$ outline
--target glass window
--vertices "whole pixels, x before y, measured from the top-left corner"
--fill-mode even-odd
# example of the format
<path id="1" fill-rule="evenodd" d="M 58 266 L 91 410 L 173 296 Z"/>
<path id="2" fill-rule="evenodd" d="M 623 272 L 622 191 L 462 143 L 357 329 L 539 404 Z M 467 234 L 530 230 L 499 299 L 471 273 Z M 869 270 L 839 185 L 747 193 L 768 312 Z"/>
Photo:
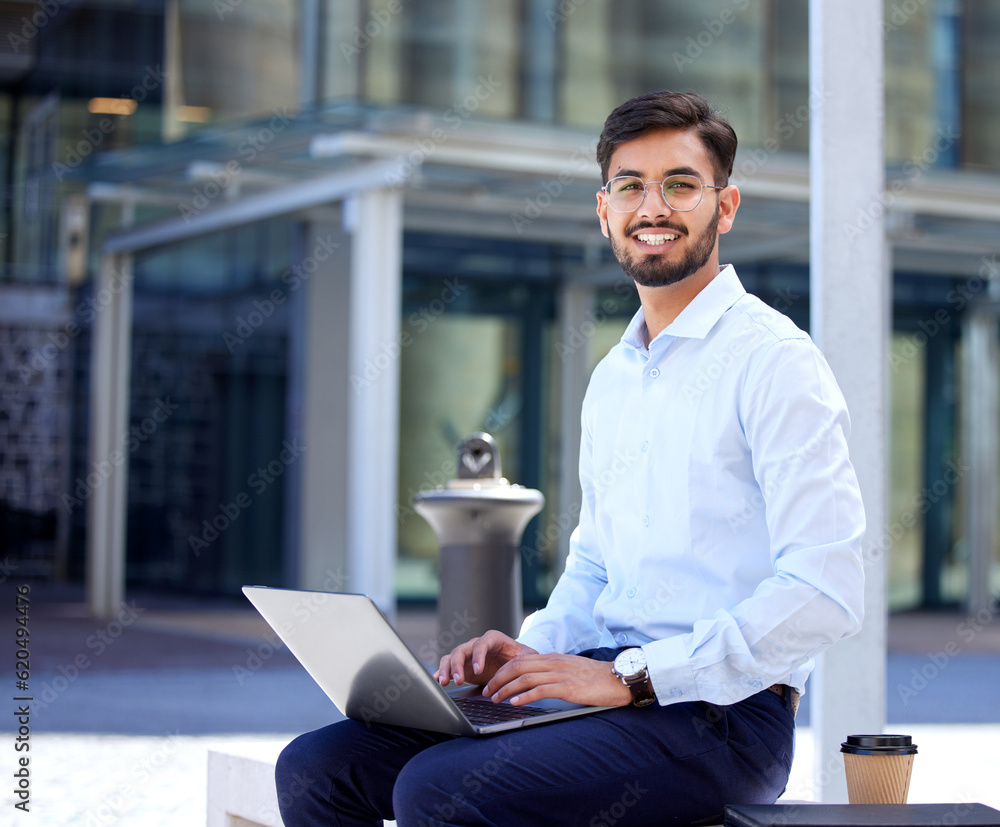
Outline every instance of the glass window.
<path id="1" fill-rule="evenodd" d="M 218 0 L 211 4 L 197 0 L 177 0 L 167 4 L 166 45 L 167 83 L 164 98 L 164 132 L 168 138 L 179 138 L 208 121 L 233 120 L 261 115 L 275 109 L 296 109 L 299 101 L 298 76 L 298 33 L 297 4 L 276 0 Z"/>
<path id="2" fill-rule="evenodd" d="M 886 156 L 890 163 L 919 163 L 934 140 L 935 131 L 938 127 L 936 101 L 937 81 L 933 51 L 935 24 L 933 3 L 912 4 L 886 4 L 885 9 L 885 128 Z M 934 165 L 921 162 L 922 167 Z"/>
<path id="3" fill-rule="evenodd" d="M 765 62 L 764 4 L 716 0 L 695 4 L 667 4 L 650 0 L 612 3 L 608 0 L 577 5 L 561 16 L 563 61 L 559 99 L 561 120 L 567 124 L 587 127 L 600 126 L 614 106 L 635 95 L 669 88 L 702 92 L 727 115 L 742 140 L 759 143 L 763 134 L 762 68 Z"/>
<path id="4" fill-rule="evenodd" d="M 1000 143 L 996 140 L 1000 125 L 1000 85 L 996 82 L 1000 74 L 1000 50 L 996 47 L 1000 39 L 1000 3 L 995 0 L 979 0 L 962 4 L 964 18 L 963 41 L 964 56 L 963 65 L 963 114 L 962 123 L 963 161 L 966 166 L 1000 170 Z"/>
<path id="5" fill-rule="evenodd" d="M 360 27 L 355 28 L 350 44 L 360 44 L 364 65 L 363 96 L 375 102 L 415 104 L 452 112 L 462 120 L 473 114 L 492 116 L 515 117 L 519 115 L 521 62 L 521 3 L 516 0 L 476 3 L 459 0 L 379 0 L 371 3 Z M 341 50 L 347 58 L 352 55 L 351 49 Z M 351 66 L 343 65 L 343 71 L 348 72 Z"/>

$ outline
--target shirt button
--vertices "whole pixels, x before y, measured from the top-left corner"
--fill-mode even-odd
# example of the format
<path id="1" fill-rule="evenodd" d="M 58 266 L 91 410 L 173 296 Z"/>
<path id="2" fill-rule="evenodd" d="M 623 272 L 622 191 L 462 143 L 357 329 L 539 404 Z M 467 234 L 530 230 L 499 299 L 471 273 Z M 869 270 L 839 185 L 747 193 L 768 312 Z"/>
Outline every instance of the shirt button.
<path id="1" fill-rule="evenodd" d="M 637 592 L 636 588 L 633 587 L 629 589 L 628 588 L 627 595 L 629 598 L 634 598 Z"/>
<path id="2" fill-rule="evenodd" d="M 652 368 L 649 372 L 650 377 L 655 378 L 659 376 L 660 372 L 658 368 Z"/>
<path id="3" fill-rule="evenodd" d="M 683 691 L 679 688 L 675 687 L 670 690 L 670 696 L 676 698 L 683 696 Z"/>
<path id="4" fill-rule="evenodd" d="M 618 635 L 617 640 L 618 643 L 624 646 L 628 641 L 628 635 L 623 633 Z"/>
<path id="5" fill-rule="evenodd" d="M 648 441 L 643 441 L 641 445 L 641 451 L 645 453 L 648 449 Z"/>
<path id="6" fill-rule="evenodd" d="M 641 522 L 644 527 L 648 527 L 650 520 L 648 516 L 649 515 L 643 517 L 641 521 Z"/>

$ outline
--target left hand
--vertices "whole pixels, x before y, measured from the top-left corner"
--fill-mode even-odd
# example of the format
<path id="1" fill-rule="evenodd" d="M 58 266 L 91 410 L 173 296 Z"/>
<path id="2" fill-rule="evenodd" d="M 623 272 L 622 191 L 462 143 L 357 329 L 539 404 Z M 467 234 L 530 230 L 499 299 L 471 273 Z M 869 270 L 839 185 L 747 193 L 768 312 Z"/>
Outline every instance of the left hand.
<path id="1" fill-rule="evenodd" d="M 575 703 L 596 706 L 626 706 L 632 702 L 631 692 L 612 671 L 612 663 L 573 655 L 553 654 L 527 654 L 516 657 L 501 667 L 484 688 L 483 695 L 497 701 L 508 701 L 515 705 L 525 705 L 544 698 L 556 698 Z"/>

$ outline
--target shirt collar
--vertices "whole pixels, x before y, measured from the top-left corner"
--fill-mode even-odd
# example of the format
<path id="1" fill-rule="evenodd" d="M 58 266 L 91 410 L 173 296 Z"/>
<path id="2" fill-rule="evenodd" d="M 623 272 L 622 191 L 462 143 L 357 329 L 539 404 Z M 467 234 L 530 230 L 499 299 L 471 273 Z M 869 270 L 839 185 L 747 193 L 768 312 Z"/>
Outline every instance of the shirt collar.
<path id="1" fill-rule="evenodd" d="M 714 279 L 708 283 L 667 327 L 659 334 L 677 338 L 704 338 L 727 310 L 741 298 L 746 292 L 732 265 L 726 265 Z M 622 337 L 622 342 L 642 352 L 646 352 L 645 339 L 647 328 L 641 306 L 630 322 Z"/>

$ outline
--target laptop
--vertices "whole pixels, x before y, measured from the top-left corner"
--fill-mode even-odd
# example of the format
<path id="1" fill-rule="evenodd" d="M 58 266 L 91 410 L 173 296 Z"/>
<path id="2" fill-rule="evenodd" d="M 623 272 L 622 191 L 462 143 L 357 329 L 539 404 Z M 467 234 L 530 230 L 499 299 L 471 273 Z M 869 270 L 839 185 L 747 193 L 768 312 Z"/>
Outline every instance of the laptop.
<path id="1" fill-rule="evenodd" d="M 806 804 L 789 803 L 770 805 L 731 805 L 726 807 L 724 827 L 929 827 L 943 825 L 985 825 L 1000 827 L 1000 811 L 979 803 L 897 804 L 866 805 L 862 804 Z"/>
<path id="2" fill-rule="evenodd" d="M 610 708 L 578 705 L 555 699 L 544 699 L 529 705 L 496 704 L 481 695 L 481 687 L 467 686 L 445 691 L 403 641 L 377 605 L 366 595 L 247 586 L 242 588 L 246 596 L 344 716 L 369 724 L 391 724 L 463 736 L 487 735 L 598 712 Z"/>

